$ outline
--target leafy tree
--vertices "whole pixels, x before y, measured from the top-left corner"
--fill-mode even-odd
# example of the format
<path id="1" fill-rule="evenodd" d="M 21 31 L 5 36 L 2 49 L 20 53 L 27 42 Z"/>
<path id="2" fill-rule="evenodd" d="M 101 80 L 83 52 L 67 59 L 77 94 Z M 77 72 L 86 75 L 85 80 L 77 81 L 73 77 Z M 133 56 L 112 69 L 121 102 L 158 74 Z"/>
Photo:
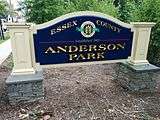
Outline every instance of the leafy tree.
<path id="1" fill-rule="evenodd" d="M 64 8 L 64 2 L 61 0 L 25 0 L 21 5 L 23 10 L 24 10 L 26 18 L 27 18 L 27 21 L 32 22 L 38 23 L 42 23 L 50 20 L 58 16 L 64 12 L 65 12 L 63 6 Z"/>
<path id="2" fill-rule="evenodd" d="M 149 22 L 153 22 L 157 23 L 154 27 L 152 31 L 151 39 L 150 44 L 148 57 L 149 61 L 156 64 L 156 63 L 160 64 L 160 6 L 159 8 L 160 4 L 160 0 L 143 0 L 142 4 L 138 5 L 133 14 L 133 21 Z"/>
<path id="3" fill-rule="evenodd" d="M 67 10 L 70 10 L 67 12 L 82 11 L 87 11 L 85 10 L 92 11 L 96 11 L 104 13 L 111 15 L 115 17 L 117 16 L 117 10 L 114 6 L 112 0 L 70 0 L 68 7 L 67 5 Z"/>
<path id="4" fill-rule="evenodd" d="M 113 4 L 116 5 L 114 6 L 118 8 L 118 15 L 119 19 L 123 21 L 124 22 L 130 22 L 132 19 L 132 12 L 135 8 L 135 3 L 138 4 L 141 2 L 139 1 L 138 3 L 137 0 L 114 0 Z"/>
<path id="5" fill-rule="evenodd" d="M 37 0 L 25 0 L 21 5 L 23 10 L 25 11 L 25 16 L 27 17 L 27 21 L 32 22 L 39 23 L 43 23 L 45 22 L 53 19 L 64 14 L 77 11 L 86 11 L 84 10 L 97 11 L 102 12 L 113 16 L 117 16 L 117 10 L 112 3 L 112 1 L 110 0 Z"/>

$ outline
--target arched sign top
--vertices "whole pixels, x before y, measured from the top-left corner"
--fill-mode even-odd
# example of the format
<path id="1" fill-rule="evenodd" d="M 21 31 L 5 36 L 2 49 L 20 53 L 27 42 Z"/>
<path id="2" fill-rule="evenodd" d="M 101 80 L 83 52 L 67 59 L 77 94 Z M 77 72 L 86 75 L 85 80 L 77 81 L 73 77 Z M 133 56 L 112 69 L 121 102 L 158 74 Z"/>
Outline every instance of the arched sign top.
<path id="1" fill-rule="evenodd" d="M 119 25 L 122 27 L 130 29 L 132 28 L 132 25 L 130 24 L 125 23 L 119 20 L 118 19 L 103 13 L 90 11 L 81 11 L 77 12 L 69 13 L 65 15 L 63 15 L 55 19 L 45 23 L 37 25 L 36 28 L 38 30 L 46 28 L 58 23 L 65 20 L 75 17 L 80 17 L 84 16 L 89 17 L 89 16 L 91 17 L 95 17 L 104 19 L 108 19 L 107 20 Z"/>
<path id="2" fill-rule="evenodd" d="M 53 20 L 43 24 L 37 25 L 35 30 L 34 39 L 36 55 L 36 62 L 42 64 L 40 65 L 53 64 L 71 63 L 80 62 L 84 62 L 99 61 L 110 60 L 127 59 L 131 54 L 133 36 L 132 25 L 124 23 L 117 19 L 99 12 L 81 11 L 83 12 L 77 12 L 64 15 Z"/>

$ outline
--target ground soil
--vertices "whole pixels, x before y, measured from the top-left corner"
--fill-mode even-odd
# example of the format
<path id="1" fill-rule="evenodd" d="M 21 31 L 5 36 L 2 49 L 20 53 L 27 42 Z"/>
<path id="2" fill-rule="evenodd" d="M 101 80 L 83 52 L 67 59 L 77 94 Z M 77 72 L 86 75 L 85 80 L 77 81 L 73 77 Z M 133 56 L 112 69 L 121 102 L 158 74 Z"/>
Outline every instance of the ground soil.
<path id="1" fill-rule="evenodd" d="M 0 120 L 19 120 L 19 114 L 21 108 L 31 111 L 37 108 L 49 112 L 51 116 L 50 120 L 160 120 L 160 95 L 158 91 L 159 87 L 156 88 L 156 92 L 150 93 L 133 94 L 123 89 L 121 86 L 114 82 L 115 74 L 116 74 L 114 68 L 118 65 L 114 64 L 96 65 L 80 66 L 74 67 L 56 68 L 44 69 L 44 79 L 45 95 L 45 99 L 32 103 L 13 105 L 8 104 L 5 82 L 10 73 L 12 68 L 11 57 L 8 59 L 0 67 Z M 158 82 L 160 79 L 156 81 L 158 85 Z"/>

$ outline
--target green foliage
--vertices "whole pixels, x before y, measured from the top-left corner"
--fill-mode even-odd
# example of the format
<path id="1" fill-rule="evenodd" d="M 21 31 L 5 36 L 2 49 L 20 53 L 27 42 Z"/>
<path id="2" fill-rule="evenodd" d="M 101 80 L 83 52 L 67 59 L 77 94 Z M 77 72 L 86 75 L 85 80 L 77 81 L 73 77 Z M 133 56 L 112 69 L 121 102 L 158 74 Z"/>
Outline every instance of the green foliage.
<path id="1" fill-rule="evenodd" d="M 134 12 L 135 18 L 134 20 L 133 18 L 133 20 L 145 22 L 156 22 L 160 20 L 160 6 L 159 8 L 160 4 L 160 0 L 143 0 L 142 5 L 141 3 L 138 7 L 137 5 L 137 10 L 136 8 Z"/>
<path id="2" fill-rule="evenodd" d="M 134 16 L 132 21 L 145 22 L 153 22 L 157 23 L 153 29 L 151 40 L 151 44 L 155 46 L 160 47 L 160 6 L 159 8 L 160 4 L 160 0 L 144 0 L 142 4 L 140 4 L 134 12 L 133 15 Z"/>
<path id="3" fill-rule="evenodd" d="M 22 4 L 23 7 L 22 7 L 25 12 L 25 15 L 27 19 L 29 22 L 42 23 L 50 20 L 56 17 L 65 12 L 64 9 L 64 2 L 61 0 L 25 0 Z"/>
<path id="4" fill-rule="evenodd" d="M 42 23 L 46 22 L 60 16 L 65 14 L 68 13 L 78 11 L 85 11 L 87 10 L 92 11 L 96 11 L 108 14 L 116 17 L 117 15 L 117 10 L 114 6 L 111 0 L 37 0 L 25 0 L 22 4 L 23 7 L 22 7 L 25 12 L 27 19 L 29 22 Z"/>
<path id="5" fill-rule="evenodd" d="M 119 19 L 125 22 L 129 22 L 131 19 L 131 14 L 130 14 L 133 9 L 133 8 L 132 4 L 133 6 L 132 2 L 131 2 L 128 0 L 120 0 L 119 3 L 118 8 L 119 6 Z"/>
<path id="6" fill-rule="evenodd" d="M 6 16 L 7 8 L 7 3 L 4 1 L 0 1 L 0 17 L 5 17 Z"/>
<path id="7" fill-rule="evenodd" d="M 66 8 L 68 9 L 66 10 L 70 10 L 67 12 L 82 11 L 87 11 L 85 10 L 92 11 L 96 11 L 108 14 L 116 17 L 117 15 L 117 10 L 113 4 L 112 1 L 106 0 L 100 0 L 102 1 L 98 0 L 71 0 Z"/>
<path id="8" fill-rule="evenodd" d="M 150 62 L 155 63 L 160 63 L 160 6 L 159 8 L 160 4 L 160 0 L 143 0 L 143 3 L 137 6 L 137 10 L 136 8 L 135 11 L 134 10 L 132 21 L 150 22 L 153 22 L 158 23 L 153 27 L 152 32 L 150 44 L 148 58 Z"/>
<path id="9" fill-rule="evenodd" d="M 4 35 L 4 41 L 1 36 L 0 38 L 0 44 L 4 42 L 10 38 L 9 33 L 10 32 L 5 32 Z"/>
<path id="10" fill-rule="evenodd" d="M 128 22 L 128 23 L 133 20 L 133 14 L 132 14 L 134 10 L 135 10 L 137 6 L 135 5 L 139 5 L 141 2 L 141 0 L 114 0 L 114 4 L 116 8 L 117 6 L 118 10 L 118 17 L 120 20 L 124 22 Z"/>

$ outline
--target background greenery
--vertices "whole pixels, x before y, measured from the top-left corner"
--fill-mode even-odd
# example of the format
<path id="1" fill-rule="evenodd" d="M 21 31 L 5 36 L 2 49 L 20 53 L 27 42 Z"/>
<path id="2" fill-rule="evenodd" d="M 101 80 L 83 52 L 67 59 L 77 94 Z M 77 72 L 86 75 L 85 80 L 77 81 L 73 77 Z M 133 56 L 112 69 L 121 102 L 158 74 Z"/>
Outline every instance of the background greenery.
<path id="1" fill-rule="evenodd" d="M 4 35 L 4 41 L 0 36 L 0 44 L 4 42 L 10 38 L 9 33 L 10 32 L 5 32 Z"/>
<path id="2" fill-rule="evenodd" d="M 2 0 L 1 2 L 0 0 L 0 18 L 5 17 L 7 16 L 8 12 L 8 6 L 7 2 Z"/>
<path id="3" fill-rule="evenodd" d="M 125 22 L 134 22 L 138 21 L 145 22 L 155 22 L 157 23 L 152 32 L 151 40 L 149 48 L 148 58 L 150 62 L 156 64 L 160 64 L 160 0 L 25 0 L 21 5 L 21 10 L 23 10 L 27 19 L 27 21 L 37 23 L 43 23 L 53 19 L 64 14 L 75 11 L 85 11 L 83 10 L 98 11 L 113 16 Z"/>
<path id="4" fill-rule="evenodd" d="M 132 21 L 136 21 L 149 22 L 153 22 L 157 23 L 152 30 L 151 41 L 150 41 L 148 57 L 149 61 L 154 64 L 160 65 L 160 0 L 142 0 L 144 1 L 140 3 L 142 4 L 137 5 L 133 12 L 133 17 Z"/>
<path id="5" fill-rule="evenodd" d="M 84 10 L 97 11 L 102 12 L 113 16 L 116 17 L 117 17 L 118 11 L 118 9 L 113 5 L 111 0 L 37 0 L 25 0 L 21 5 L 26 17 L 29 22 L 42 23 L 53 19 L 64 14 L 76 11 L 86 11 Z"/>

